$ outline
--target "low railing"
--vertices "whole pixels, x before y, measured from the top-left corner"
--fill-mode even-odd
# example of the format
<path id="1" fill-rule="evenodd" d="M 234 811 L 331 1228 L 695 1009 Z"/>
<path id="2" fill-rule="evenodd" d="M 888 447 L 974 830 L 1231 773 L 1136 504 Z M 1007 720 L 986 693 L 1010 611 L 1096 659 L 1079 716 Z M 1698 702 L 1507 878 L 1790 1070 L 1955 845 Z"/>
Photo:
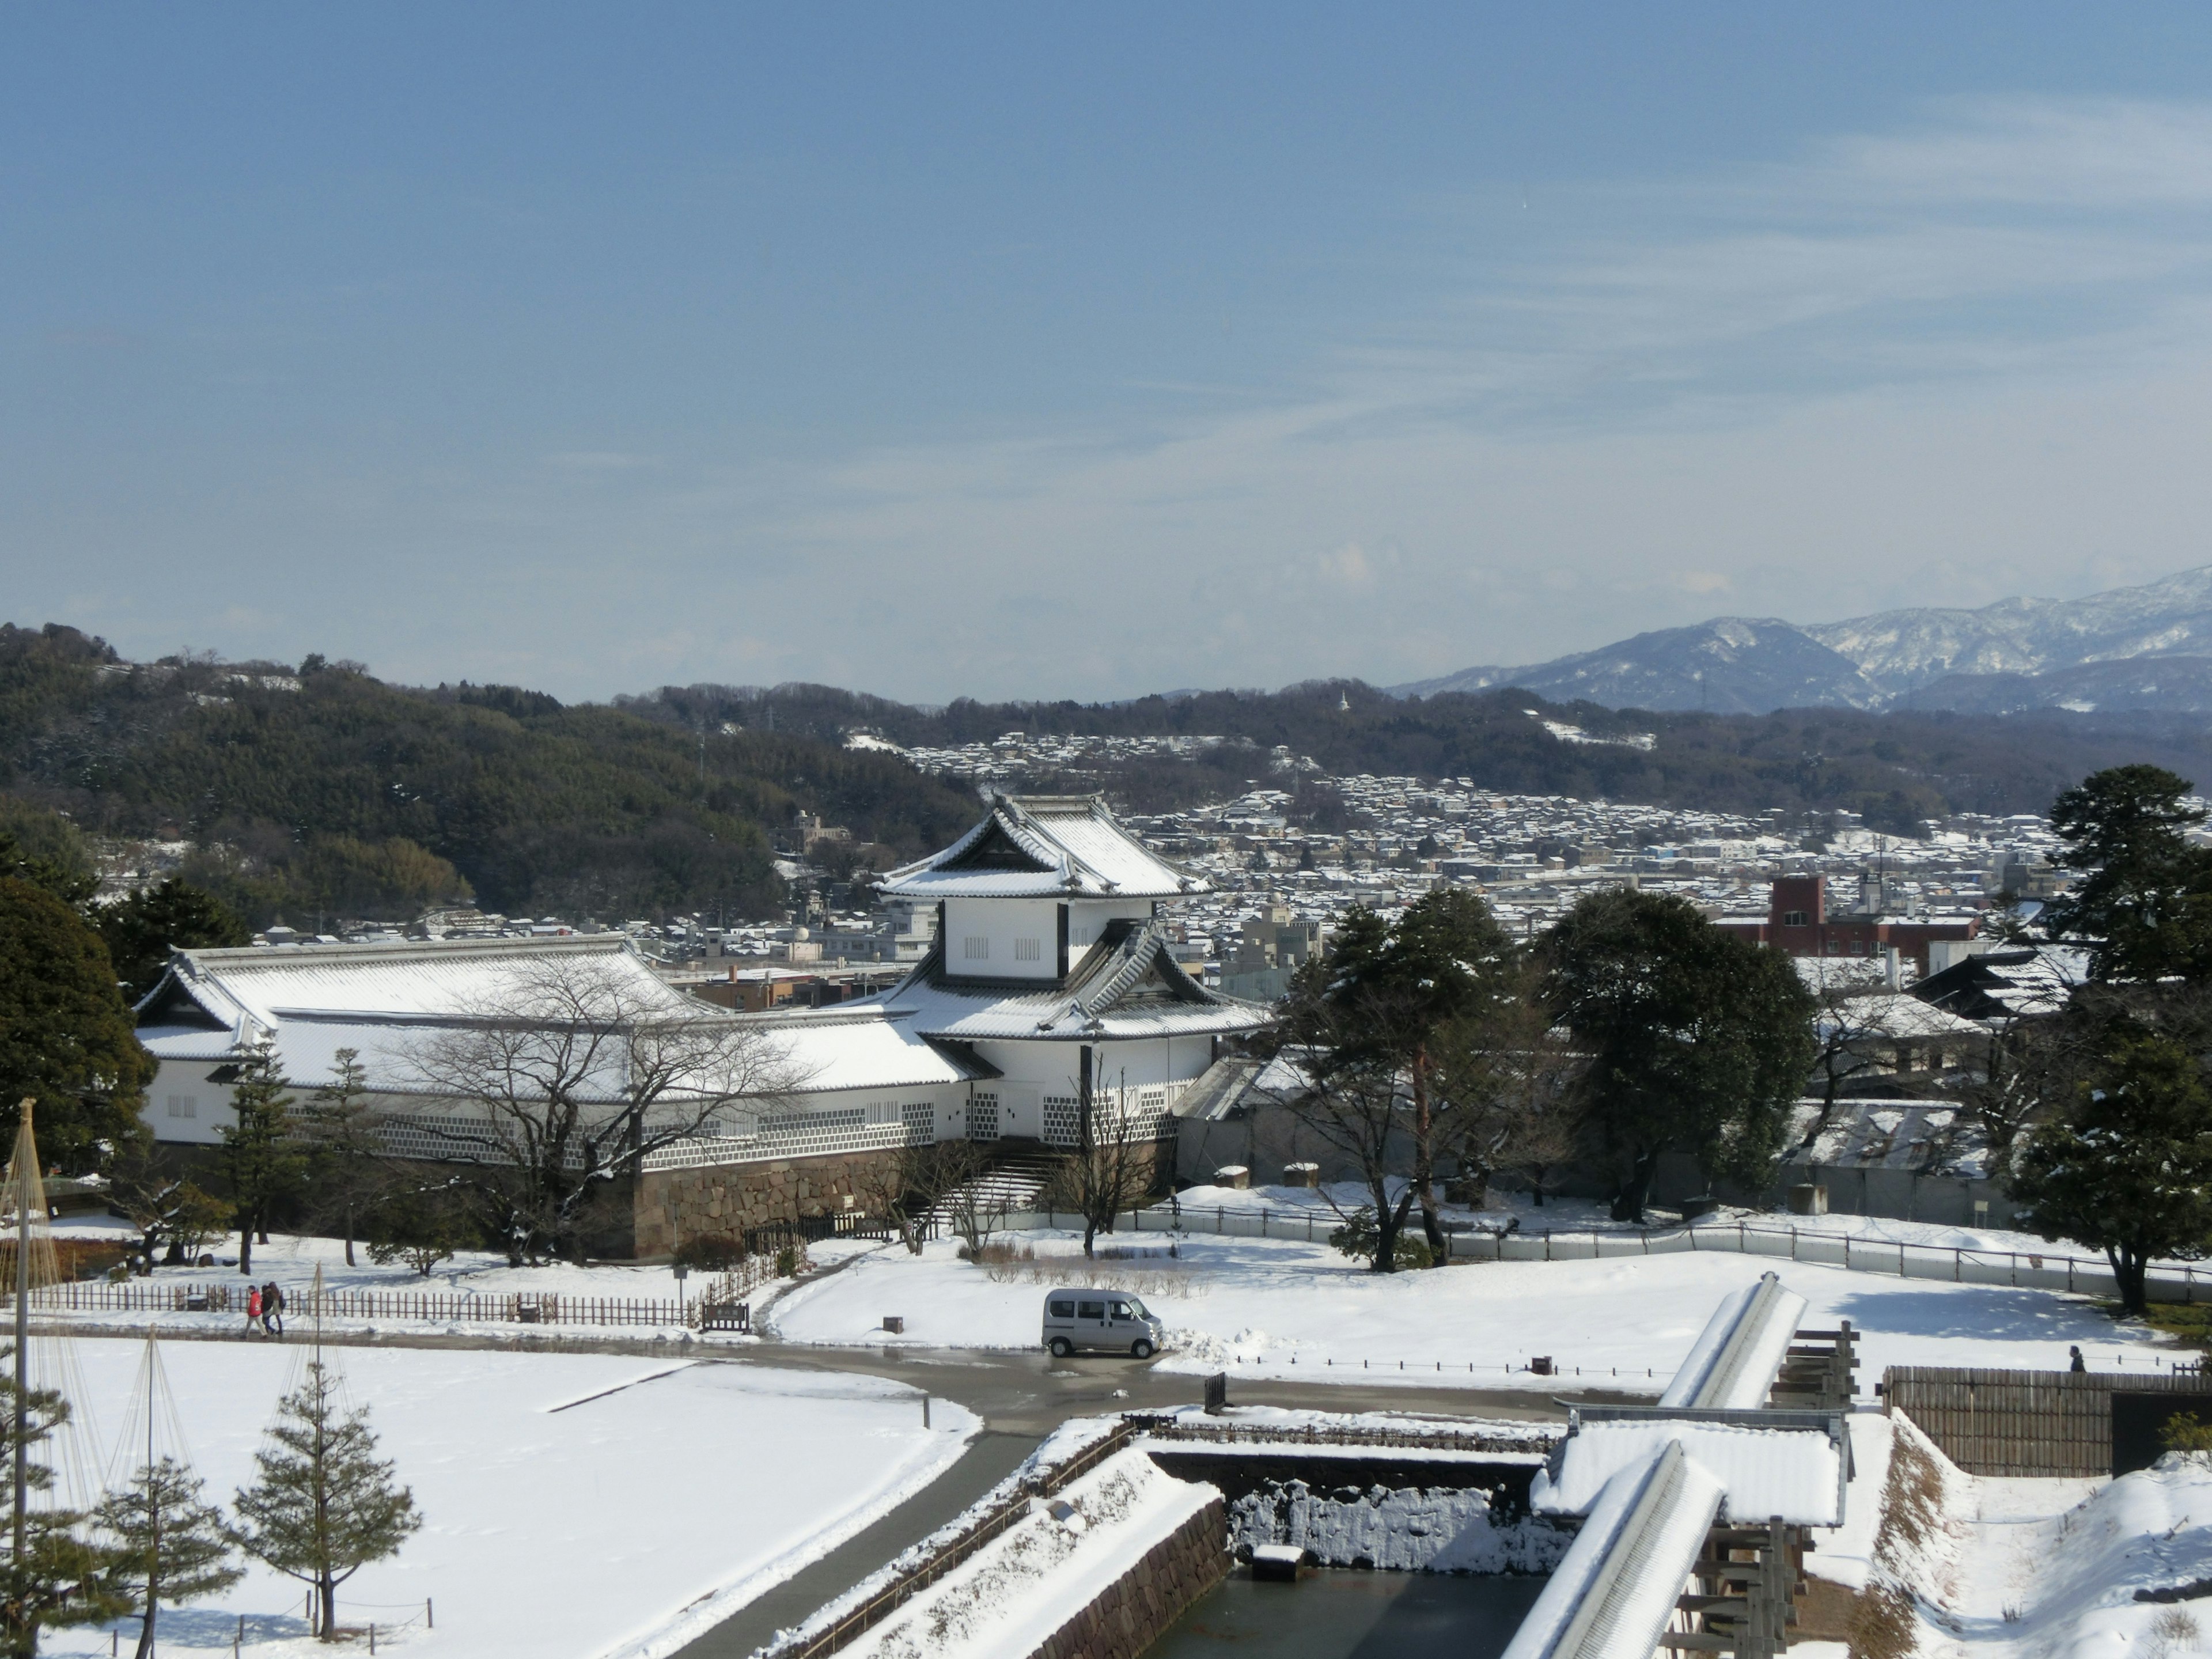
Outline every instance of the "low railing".
<path id="1" fill-rule="evenodd" d="M 1540 1455 L 1547 1453 L 1561 1437 L 1556 1430 L 1534 1427 L 1528 1434 L 1501 1435 L 1472 1428 L 1462 1430 L 1443 1424 L 1433 1428 L 1352 1427 L 1310 1424 L 1274 1425 L 1231 1422 L 1174 1413 L 1124 1413 L 1124 1421 L 1152 1440 L 1227 1445 L 1296 1444 L 1304 1446 L 1402 1449 L 1480 1455 L 1520 1454 Z"/>
<path id="2" fill-rule="evenodd" d="M 772 1261 L 751 1256 L 722 1276 L 702 1295 L 681 1298 L 600 1297 L 550 1291 L 477 1292 L 346 1289 L 286 1290 L 282 1318 L 294 1324 L 317 1317 L 347 1322 L 521 1324 L 700 1329 L 746 1329 L 742 1297 L 776 1276 Z M 128 1280 L 69 1282 L 38 1287 L 30 1293 L 34 1310 L 81 1313 L 244 1314 L 249 1286 L 241 1285 Z"/>
<path id="3" fill-rule="evenodd" d="M 1708 1223 L 1649 1229 L 1480 1230 L 1447 1232 L 1449 1259 L 1455 1261 L 1559 1261 L 1696 1252 L 1738 1253 L 1903 1278 L 2106 1295 L 2118 1293 L 2111 1265 L 2102 1257 L 1918 1243 L 1759 1223 Z M 1329 1210 L 1186 1205 L 1172 1202 L 1116 1212 L 1111 1232 L 1214 1235 L 1324 1243 L 1344 1221 Z M 2148 1300 L 2183 1303 L 2212 1299 L 2212 1265 L 2165 1261 L 2150 1264 L 2145 1285 Z M 1083 1218 L 1073 1212 L 1042 1209 L 1009 1213 L 1000 1224 L 1006 1231 L 1081 1226 Z"/>

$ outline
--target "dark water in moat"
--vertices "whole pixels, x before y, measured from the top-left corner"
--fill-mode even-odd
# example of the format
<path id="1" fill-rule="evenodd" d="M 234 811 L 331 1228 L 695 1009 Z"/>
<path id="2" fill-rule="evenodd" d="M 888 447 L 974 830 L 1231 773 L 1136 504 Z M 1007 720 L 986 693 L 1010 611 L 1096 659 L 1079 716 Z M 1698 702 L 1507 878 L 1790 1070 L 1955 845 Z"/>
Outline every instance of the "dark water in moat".
<path id="1" fill-rule="evenodd" d="M 1231 1659 L 1232 1655 L 1268 1659 L 1493 1659 L 1504 1650 L 1547 1582 L 1543 1577 L 1432 1574 L 1333 1569 L 1310 1573 L 1293 1583 L 1255 1583 L 1242 1566 L 1186 1613 L 1145 1655 L 1145 1659 Z"/>

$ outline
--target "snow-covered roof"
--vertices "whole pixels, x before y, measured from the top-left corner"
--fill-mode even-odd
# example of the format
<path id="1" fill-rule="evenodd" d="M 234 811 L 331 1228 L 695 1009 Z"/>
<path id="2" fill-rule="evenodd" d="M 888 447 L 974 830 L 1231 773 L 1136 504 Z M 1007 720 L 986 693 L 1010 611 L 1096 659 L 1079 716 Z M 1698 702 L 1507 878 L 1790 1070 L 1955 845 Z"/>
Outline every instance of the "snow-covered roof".
<path id="1" fill-rule="evenodd" d="M 727 1018 L 659 980 L 625 937 L 608 935 L 555 939 L 194 950 L 173 951 L 162 978 L 139 1004 L 138 1041 L 158 1060 L 221 1063 L 258 1044 L 270 1044 L 279 1072 L 295 1087 L 312 1088 L 335 1079 L 339 1050 L 355 1050 L 374 1090 L 398 1094 L 426 1092 L 419 1060 L 437 1034 L 469 1024 L 509 1002 L 539 979 L 588 963 L 594 986 L 608 986 L 628 1008 L 651 1017 L 708 1020 Z M 621 1098 L 626 1060 L 617 1043 L 607 1047 L 593 1093 L 601 1100 Z"/>
<path id="2" fill-rule="evenodd" d="M 660 981 L 625 936 L 614 934 L 549 939 L 191 950 L 173 952 L 164 976 L 138 1005 L 142 1022 L 157 1024 L 196 1007 L 204 1018 L 235 1028 L 242 1017 L 270 1028 L 289 1014 L 359 1014 L 387 1017 L 462 1017 L 495 1002 L 529 975 L 583 959 L 612 977 L 628 999 L 644 1007 L 694 1009 L 696 1000 Z"/>
<path id="3" fill-rule="evenodd" d="M 1207 990 L 1188 976 L 1174 959 L 1164 930 L 1158 921 L 1112 923 L 1071 972 L 1064 987 L 1048 982 L 1031 991 L 1006 981 L 981 983 L 953 978 L 945 973 L 943 939 L 907 979 L 872 1004 L 912 1019 L 921 1035 L 942 1040 L 1099 1040 L 1221 1034 L 1253 1030 L 1267 1023 L 1267 1010 Z"/>
<path id="4" fill-rule="evenodd" d="M 1753 1284 L 1728 1296 L 1717 1309 L 1658 1402 L 1663 1407 L 1705 1409 L 1750 1409 L 1765 1406 L 1774 1382 L 1808 1303 L 1784 1287 L 1771 1271 Z"/>
<path id="5" fill-rule="evenodd" d="M 1791 1111 L 1790 1148 L 1784 1155 L 1785 1164 L 1865 1169 L 1894 1169 L 1968 1179 L 1987 1178 L 1991 1154 L 1985 1128 L 1971 1115 L 1948 1103 L 1890 1099 L 1842 1099 L 1830 1108 L 1817 1101 L 1800 1101 Z"/>
<path id="6" fill-rule="evenodd" d="M 2088 976 L 2088 951 L 2071 945 L 2038 945 L 2022 949 L 1972 956 L 1919 981 L 1911 992 L 1916 998 L 1960 1016 L 1975 1019 L 2032 1018 L 2059 1012 Z"/>
<path id="7" fill-rule="evenodd" d="M 1099 797 L 997 797 L 987 816 L 952 845 L 929 857 L 890 872 L 878 884 L 886 896 L 930 900 L 966 897 L 1076 897 L 1139 899 L 1174 897 L 1211 891 L 1204 878 L 1186 873 L 1153 853 L 1119 825 Z"/>
<path id="8" fill-rule="evenodd" d="M 1937 1006 L 1905 992 L 1856 996 L 1822 1014 L 1819 1022 L 1824 1031 L 1840 1030 L 1848 1036 L 1860 1032 L 1870 1037 L 1895 1041 L 1960 1036 L 1982 1038 L 1989 1036 L 1988 1028 L 1975 1021 Z"/>
<path id="9" fill-rule="evenodd" d="M 1703 1547 L 1724 1493 L 1721 1480 L 1686 1454 L 1679 1440 L 1670 1440 L 1662 1450 L 1613 1475 L 1595 1503 L 1583 1525 L 1506 1649 L 1502 1659 L 1621 1659 L 1652 1654 L 1677 1605 L 1691 1568 Z"/>
<path id="10" fill-rule="evenodd" d="M 799 1094 L 922 1087 L 977 1080 L 999 1075 L 997 1070 L 957 1045 L 930 1042 L 918 1029 L 912 1015 L 894 1016 L 880 1007 L 855 1004 L 817 1011 L 778 1012 L 748 1017 L 744 1023 L 757 1025 L 771 1036 L 795 1080 L 787 1092 Z"/>
<path id="11" fill-rule="evenodd" d="M 1530 1509 L 1541 1514 L 1579 1515 L 1591 1509 L 1615 1475 L 1648 1462 L 1670 1442 L 1679 1442 L 1697 1464 L 1717 1477 L 1725 1488 L 1721 1513 L 1730 1520 L 1756 1523 L 1777 1516 L 1794 1525 L 1838 1526 L 1844 1481 L 1841 1449 L 1828 1432 L 1808 1427 L 1775 1428 L 1654 1418 L 1581 1424 L 1555 1449 L 1548 1466 L 1531 1484 Z"/>

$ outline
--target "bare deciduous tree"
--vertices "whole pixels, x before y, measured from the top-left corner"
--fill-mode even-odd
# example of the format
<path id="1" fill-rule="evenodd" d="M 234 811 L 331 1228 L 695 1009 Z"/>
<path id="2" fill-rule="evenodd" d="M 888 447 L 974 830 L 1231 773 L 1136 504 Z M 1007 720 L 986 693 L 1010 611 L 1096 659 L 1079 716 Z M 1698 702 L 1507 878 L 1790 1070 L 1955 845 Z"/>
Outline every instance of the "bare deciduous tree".
<path id="1" fill-rule="evenodd" d="M 1078 1080 L 1078 1145 L 1059 1162 L 1048 1188 L 1048 1201 L 1055 1208 L 1073 1209 L 1085 1218 L 1084 1247 L 1085 1256 L 1094 1255 L 1097 1234 L 1113 1231 L 1116 1215 L 1139 1204 L 1158 1181 L 1159 1140 L 1157 1133 L 1131 1106 L 1132 1094 L 1123 1078 L 1119 1087 L 1098 1089 L 1087 1070 Z"/>
<path id="2" fill-rule="evenodd" d="M 923 1247 L 921 1223 L 931 1212 L 948 1204 L 957 1192 L 982 1172 L 988 1160 L 975 1142 L 956 1139 L 901 1147 L 892 1156 L 865 1164 L 856 1178 L 856 1195 L 870 1213 L 882 1216 L 896 1226 L 909 1253 L 919 1255 Z M 987 1218 L 975 1216 L 979 1224 Z"/>
<path id="3" fill-rule="evenodd" d="M 1297 1042 L 1280 1048 L 1254 1084 L 1254 1092 L 1287 1110 L 1316 1135 L 1357 1166 L 1373 1213 L 1378 1247 L 1370 1264 L 1376 1272 L 1396 1272 L 1398 1241 L 1416 1195 L 1415 1183 L 1402 1181 L 1395 1203 L 1390 1198 L 1395 1168 L 1408 1162 L 1411 1100 L 1401 1073 L 1387 1060 L 1364 1055 L 1349 1060 L 1337 1057 L 1355 1051 L 1351 1044 L 1334 1042 L 1340 1024 L 1357 1017 L 1321 998 L 1298 1000 L 1295 986 L 1292 1000 L 1279 1019 L 1278 1036 L 1296 1036 Z M 1347 1224 L 1354 1218 L 1331 1199 L 1331 1206 Z"/>
<path id="4" fill-rule="evenodd" d="M 415 1046 L 405 1060 L 416 1087 L 466 1105 L 468 1115 L 426 1116 L 418 1122 L 443 1158 L 467 1166 L 462 1179 L 487 1229 L 516 1265 L 549 1253 L 580 1261 L 588 1209 L 617 1176 L 638 1173 L 647 1155 L 700 1134 L 716 1118 L 774 1107 L 799 1083 L 781 1046 L 759 1027 L 668 990 L 619 960 L 572 955 L 520 963 L 451 1026 Z"/>

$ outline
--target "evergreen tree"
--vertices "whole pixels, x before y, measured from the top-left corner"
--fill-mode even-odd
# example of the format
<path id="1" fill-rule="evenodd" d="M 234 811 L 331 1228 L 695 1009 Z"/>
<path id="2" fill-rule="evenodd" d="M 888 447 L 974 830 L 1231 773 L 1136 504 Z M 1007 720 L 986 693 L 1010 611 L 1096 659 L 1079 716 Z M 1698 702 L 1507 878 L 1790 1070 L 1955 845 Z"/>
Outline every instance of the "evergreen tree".
<path id="1" fill-rule="evenodd" d="M 1278 1023 L 1283 1040 L 1310 1051 L 1318 1074 L 1353 1073 L 1364 1079 L 1402 1078 L 1407 1098 L 1401 1128 L 1412 1141 L 1412 1186 L 1432 1260 L 1443 1261 L 1445 1245 L 1432 1187 L 1437 1152 L 1457 1139 L 1459 1100 L 1439 1088 L 1442 1035 L 1510 993 L 1516 948 L 1481 898 L 1463 890 L 1446 888 L 1416 899 L 1393 927 L 1363 908 L 1347 917 L 1333 940 L 1322 969 L 1297 981 Z M 1361 1091 L 1362 1101 L 1389 1105 L 1389 1095 Z M 1342 1116 L 1340 1101 L 1324 1110 L 1333 1121 Z"/>
<path id="2" fill-rule="evenodd" d="M 2150 981 L 2177 974 L 2196 980 L 2212 974 L 2212 850 L 2190 845 L 2184 832 L 2203 823 L 2205 814 L 2185 804 L 2193 785 L 2168 770 L 2140 763 L 2100 770 L 2057 797 L 2051 811 L 2052 824 L 2066 842 L 2062 862 L 2083 874 L 2076 887 L 2045 907 L 2041 919 L 2055 936 L 2081 939 L 2091 944 L 2091 975 L 2097 979 Z"/>
<path id="3" fill-rule="evenodd" d="M 104 1149 L 135 1143 L 144 1136 L 137 1112 L 142 1091 L 153 1076 L 155 1065 L 134 1036 L 131 1012 L 121 998 L 104 944 L 73 908 L 53 893 L 13 876 L 0 873 L 0 1136 L 12 1132 L 17 1102 L 34 1097 L 46 1151 L 67 1170 L 78 1173 L 99 1166 Z"/>
<path id="4" fill-rule="evenodd" d="M 1754 1190 L 1765 1185 L 1779 1152 L 1788 1109 L 1803 1088 L 1818 1053 L 1813 1030 L 1815 1003 L 1788 956 L 1729 936 L 1684 899 L 1626 889 L 1585 896 L 1543 941 L 1550 981 L 1547 995 L 1591 1060 L 1586 1077 L 1586 1121 L 1620 1162 L 1613 1218 L 1640 1221 L 1660 1156 L 1674 1151 L 1696 1157 L 1706 1177 L 1728 1176 Z"/>
<path id="5" fill-rule="evenodd" d="M 15 1512 L 13 1481 L 6 1476 L 15 1458 L 19 1400 L 13 1372 L 13 1343 L 0 1346 L 0 1503 L 7 1510 L 0 1534 L 0 1637 L 9 1659 L 25 1659 L 37 1653 L 40 1629 L 100 1622 L 128 1609 L 130 1603 L 103 1581 L 108 1554 L 85 1537 L 84 1513 L 44 1502 L 55 1484 L 52 1468 L 39 1459 L 39 1451 L 70 1419 L 69 1403 L 56 1389 L 33 1388 L 22 1398 L 27 1500 L 21 1516 Z M 19 1529 L 23 1539 L 19 1553 L 15 1540 Z"/>
<path id="6" fill-rule="evenodd" d="M 53 895 L 71 907 L 82 906 L 98 891 L 98 878 L 72 831 L 65 841 L 52 841 L 43 851 L 27 844 L 12 828 L 0 823 L 0 875 L 20 879 Z"/>
<path id="7" fill-rule="evenodd" d="M 257 1236 L 265 1243 L 268 1212 L 272 1202 L 288 1190 L 300 1170 L 300 1152 L 291 1137 L 290 1109 L 294 1103 L 277 1070 L 273 1049 L 265 1043 L 250 1049 L 239 1063 L 233 1090 L 234 1123 L 223 1127 L 224 1166 L 241 1237 L 240 1272 L 249 1277 L 252 1272 L 252 1248 Z"/>
<path id="8" fill-rule="evenodd" d="M 2123 1022 L 2106 1041 L 2103 1064 L 2079 1092 L 2073 1111 L 2045 1121 L 2029 1139 L 2012 1182 L 2013 1196 L 2028 1208 L 2025 1224 L 2045 1238 L 2075 1240 L 2105 1250 L 2113 1269 L 2124 1312 L 2141 1315 L 2146 1309 L 2145 1279 L 2148 1262 L 2159 1256 L 2197 1260 L 2212 1249 L 2212 1094 L 2201 1064 L 2187 1045 Z"/>
<path id="9" fill-rule="evenodd" d="M 355 1247 L 360 1214 L 374 1201 L 383 1185 L 380 1115 L 369 1103 L 366 1072 L 355 1048 L 337 1049 L 334 1079 L 317 1088 L 293 1115 L 309 1172 L 313 1200 L 319 1212 L 341 1224 L 346 1266 L 356 1266 Z"/>
<path id="10" fill-rule="evenodd" d="M 256 1454 L 258 1477 L 253 1486 L 235 1494 L 240 1541 L 248 1552 L 277 1571 L 313 1586 L 319 1601 L 318 1632 L 327 1641 L 335 1636 L 335 1589 L 364 1565 L 393 1555 L 422 1522 L 410 1491 L 392 1483 L 392 1462 L 379 1459 L 366 1408 L 343 1410 L 334 1371 L 319 1358 L 309 1363 L 301 1386 L 283 1399 L 265 1445 Z"/>
<path id="11" fill-rule="evenodd" d="M 380 1266 L 403 1260 L 427 1279 L 440 1262 L 452 1258 L 458 1249 L 472 1247 L 481 1241 L 463 1198 L 450 1183 L 428 1187 L 409 1186 L 392 1189 L 376 1206 L 371 1217 L 369 1257 Z"/>
<path id="12" fill-rule="evenodd" d="M 149 1659 L 154 1652 L 157 1613 L 163 1603 L 179 1604 L 227 1589 L 244 1575 L 234 1561 L 234 1545 L 220 1510 L 200 1499 L 204 1481 L 175 1457 L 165 1455 L 140 1468 L 123 1489 L 108 1493 L 94 1513 L 98 1524 L 113 1540 L 106 1577 L 107 1586 L 142 1609 L 142 1629 L 135 1659 Z"/>
<path id="13" fill-rule="evenodd" d="M 212 894 L 179 879 L 172 878 L 131 893 L 118 902 L 93 908 L 88 919 L 104 940 L 126 1000 L 135 1003 L 157 984 L 172 950 L 245 945 L 249 934 L 239 919 Z"/>

